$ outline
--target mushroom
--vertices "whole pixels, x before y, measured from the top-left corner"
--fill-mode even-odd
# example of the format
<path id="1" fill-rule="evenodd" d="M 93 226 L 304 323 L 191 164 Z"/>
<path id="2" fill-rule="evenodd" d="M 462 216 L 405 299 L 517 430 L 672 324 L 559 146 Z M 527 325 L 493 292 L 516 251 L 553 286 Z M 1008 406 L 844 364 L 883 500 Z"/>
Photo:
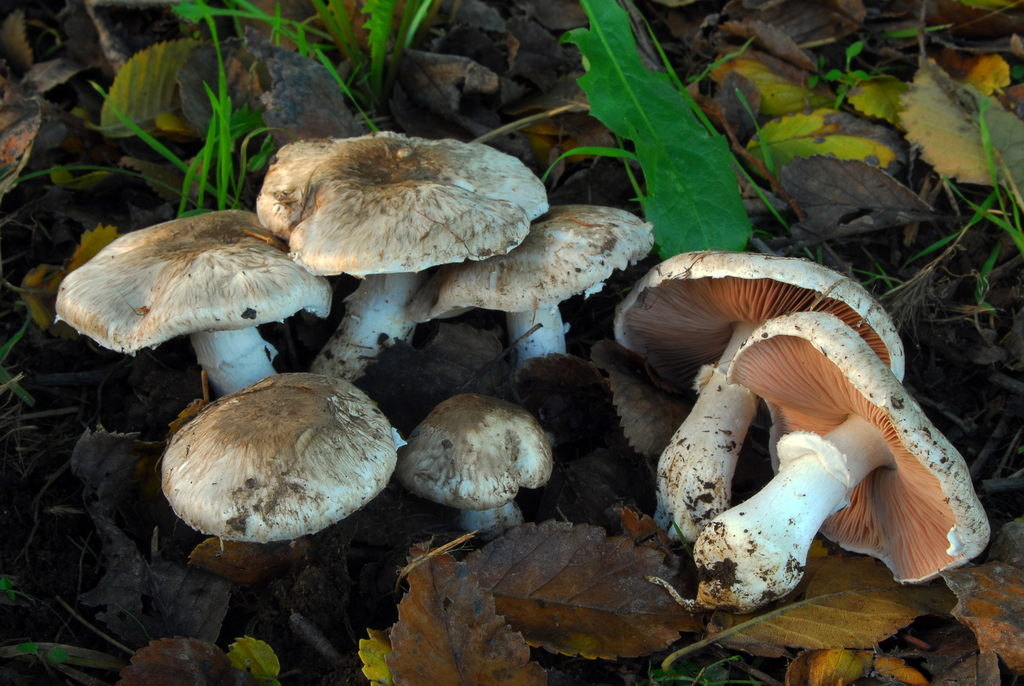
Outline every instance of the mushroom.
<path id="1" fill-rule="evenodd" d="M 531 220 L 548 209 L 544 184 L 518 160 L 484 145 L 447 140 L 433 141 L 384 132 L 355 138 L 299 141 L 282 147 L 267 174 L 257 202 L 257 211 L 265 226 L 289 243 L 292 257 L 315 274 L 330 275 L 344 273 L 363 278 L 358 290 L 346 301 L 346 314 L 341 326 L 311 366 L 312 371 L 355 380 L 380 349 L 382 340 L 410 337 L 416 325 L 405 313 L 410 300 L 427 279 L 421 271 L 440 264 L 482 259 L 506 252 L 524 239 Z"/>
<path id="2" fill-rule="evenodd" d="M 691 412 L 675 433 L 658 461 L 656 522 L 676 539 L 675 522 L 683 539 L 693 542 L 707 522 L 728 508 L 731 497 L 731 484 L 738 455 L 758 404 L 757 396 L 745 387 L 727 382 L 728 364 L 739 345 L 762 322 L 788 312 L 811 310 L 833 313 L 863 337 L 899 379 L 903 374 L 903 348 L 894 324 L 866 290 L 856 282 L 809 260 L 743 253 L 697 252 L 678 255 L 656 266 L 637 283 L 617 309 L 614 334 L 619 343 L 640 355 L 664 385 L 680 389 L 692 383 L 699 396 Z"/>
<path id="3" fill-rule="evenodd" d="M 278 239 L 260 225 L 256 215 L 250 212 L 228 210 L 174 220 L 120 236 L 62 281 L 56 301 L 57 317 L 106 348 L 131 354 L 145 347 L 154 347 L 175 336 L 189 334 L 199 362 L 207 372 L 215 394 L 231 393 L 276 372 L 271 363 L 277 351 L 260 337 L 256 325 L 280 321 L 302 308 L 324 318 L 330 310 L 332 290 L 325 278 L 312 275 L 289 259 Z"/>
<path id="4" fill-rule="evenodd" d="M 162 488 L 176 514 L 191 527 L 226 540 L 264 543 L 292 539 L 315 532 L 348 516 L 378 494 L 386 485 L 397 461 L 392 427 L 368 396 L 346 381 L 310 374 L 280 374 L 264 379 L 237 393 L 229 394 L 208 405 L 172 437 L 162 458 Z"/>
<path id="5" fill-rule="evenodd" d="M 771 410 L 777 437 L 778 471 L 773 480 L 750 499 L 716 517 L 700 534 L 693 551 L 701 579 L 697 604 L 745 613 L 789 592 L 799 583 L 814 534 L 819 530 L 845 548 L 882 559 L 900 583 L 924 582 L 949 569 L 961 566 L 984 550 L 989 536 L 989 522 L 974 492 L 966 463 L 949 441 L 933 426 L 912 397 L 866 342 L 836 317 L 820 313 L 798 313 L 771 320 L 753 332 L 731 361 L 728 378 L 763 397 Z"/>
<path id="6" fill-rule="evenodd" d="M 460 394 L 452 397 L 439 404 L 408 437 L 408 444 L 399 449 L 396 477 L 403 486 L 416 495 L 461 510 L 459 522 L 465 531 L 477 531 L 484 540 L 493 539 L 509 528 L 523 523 L 523 517 L 514 499 L 520 487 L 537 488 L 548 481 L 553 467 L 552 451 L 542 427 L 530 413 L 513 404 L 479 394 Z"/>
<path id="7" fill-rule="evenodd" d="M 578 293 L 587 296 L 599 291 L 615 269 L 624 269 L 632 262 L 645 256 L 653 245 L 651 225 L 622 210 L 588 205 L 557 206 L 534 222 L 526 239 L 509 253 L 478 262 L 467 262 L 442 267 L 414 299 L 409 311 L 417 321 L 454 316 L 474 306 L 505 311 L 510 344 L 517 341 L 518 362 L 520 366 L 529 358 L 565 351 L 565 328 L 557 304 Z M 539 323 L 540 329 L 527 336 L 528 332 Z"/>

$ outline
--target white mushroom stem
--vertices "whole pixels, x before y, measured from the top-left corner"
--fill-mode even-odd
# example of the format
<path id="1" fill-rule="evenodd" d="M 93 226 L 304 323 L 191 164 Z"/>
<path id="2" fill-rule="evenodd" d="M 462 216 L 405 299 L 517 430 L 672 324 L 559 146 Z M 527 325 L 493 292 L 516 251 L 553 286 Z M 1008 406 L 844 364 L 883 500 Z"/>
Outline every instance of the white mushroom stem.
<path id="1" fill-rule="evenodd" d="M 659 459 L 657 475 L 657 506 L 655 521 L 673 540 L 679 538 L 673 520 L 684 540 L 694 542 L 706 524 L 728 508 L 731 497 L 731 485 L 739 453 L 749 426 L 756 412 L 759 397 L 743 386 L 729 383 L 717 365 L 706 365 L 699 371 L 695 384 L 699 394 L 693 409 L 672 437 Z"/>
<path id="2" fill-rule="evenodd" d="M 404 273 L 367 275 L 355 292 L 347 298 L 345 315 L 340 326 L 312 363 L 310 372 L 353 381 L 361 376 L 365 368 L 376 356 L 385 345 L 390 345 L 397 339 L 410 340 L 417 324 L 409 318 L 408 307 L 413 297 L 427 280 L 426 272 Z"/>
<path id="3" fill-rule="evenodd" d="M 511 344 L 519 340 L 516 346 L 517 356 L 517 366 L 522 366 L 529 358 L 542 356 L 552 353 L 565 353 L 565 328 L 557 302 L 553 303 L 538 303 L 535 309 L 519 312 L 511 312 L 506 315 L 509 343 Z M 542 326 L 528 336 L 520 340 L 529 331 L 538 324 Z"/>
<path id="4" fill-rule="evenodd" d="M 486 541 L 492 540 L 500 536 L 509 529 L 524 523 L 524 518 L 519 507 L 513 500 L 503 506 L 486 510 L 462 510 L 459 519 L 459 524 L 464 530 L 469 532 L 476 531 L 479 539 Z"/>
<path id="5" fill-rule="evenodd" d="M 852 489 L 875 469 L 893 464 L 893 458 L 882 436 L 874 426 L 860 417 L 853 416 L 824 437 L 808 432 L 793 432 L 781 438 L 777 447 L 780 464 L 778 473 L 769 484 L 752 498 L 717 517 L 703 530 L 695 545 L 694 554 L 701 579 L 697 601 L 705 607 L 720 607 L 737 612 L 750 611 L 791 591 L 800 581 L 813 538 L 826 518 L 847 506 Z"/>
<path id="6" fill-rule="evenodd" d="M 190 338 L 199 363 L 207 373 L 212 392 L 218 396 L 235 392 L 276 373 L 271 363 L 278 351 L 261 337 L 256 327 L 249 327 L 244 329 L 192 333 Z"/>

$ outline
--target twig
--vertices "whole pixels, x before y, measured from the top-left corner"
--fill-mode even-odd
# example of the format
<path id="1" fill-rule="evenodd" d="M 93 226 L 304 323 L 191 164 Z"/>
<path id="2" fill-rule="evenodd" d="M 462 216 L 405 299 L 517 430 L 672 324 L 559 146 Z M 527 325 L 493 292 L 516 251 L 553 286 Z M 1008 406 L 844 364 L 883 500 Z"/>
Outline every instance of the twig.
<path id="1" fill-rule="evenodd" d="M 87 621 L 80 615 L 59 596 L 54 597 L 64 608 L 69 614 L 98 636 L 117 648 L 118 648 L 130 656 L 135 656 L 135 651 L 122 644 L 115 639 L 106 634 Z"/>
<path id="2" fill-rule="evenodd" d="M 516 120 L 493 130 L 471 141 L 473 143 L 484 143 L 507 133 L 511 133 L 517 131 L 537 122 L 546 120 L 554 117 L 560 114 L 573 111 L 580 112 L 587 111 L 587 108 L 581 103 L 574 103 L 548 110 Z"/>
<path id="3" fill-rule="evenodd" d="M 329 662 L 337 666 L 342 661 L 342 656 L 315 624 L 297 612 L 293 612 L 288 620 L 293 632 L 297 635 Z"/>
<path id="4" fill-rule="evenodd" d="M 1007 417 L 1004 415 L 992 432 L 989 438 L 975 459 L 971 463 L 969 470 L 972 480 L 979 478 L 980 475 L 997 446 L 1005 437 L 1007 430 Z"/>
<path id="5" fill-rule="evenodd" d="M 759 680 L 771 686 L 785 686 L 783 683 L 760 670 L 740 660 L 727 660 L 732 656 L 724 650 L 714 645 L 712 652 L 718 657 L 729 661 L 724 663 L 731 667 L 736 667 Z"/>
<path id="6" fill-rule="evenodd" d="M 1015 394 L 1024 395 L 1024 382 L 1018 380 L 999 372 L 995 372 L 988 377 L 988 380 L 995 385 L 1005 390 Z"/>
<path id="7" fill-rule="evenodd" d="M 982 490 L 989 495 L 1024 490 L 1024 478 L 1011 478 L 987 479 L 982 481 Z"/>

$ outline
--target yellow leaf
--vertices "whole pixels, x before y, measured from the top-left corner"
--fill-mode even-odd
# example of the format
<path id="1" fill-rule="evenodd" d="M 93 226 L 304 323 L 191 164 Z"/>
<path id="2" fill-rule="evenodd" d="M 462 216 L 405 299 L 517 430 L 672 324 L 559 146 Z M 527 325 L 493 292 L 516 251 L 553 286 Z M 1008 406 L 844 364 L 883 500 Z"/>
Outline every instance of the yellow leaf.
<path id="1" fill-rule="evenodd" d="M 57 266 L 45 264 L 40 264 L 26 274 L 21 283 L 21 288 L 28 290 L 22 294 L 22 298 L 29 307 L 33 319 L 42 331 L 47 331 L 52 324 L 55 317 L 54 302 L 56 291 L 60 281 L 57 275 L 64 276 Z"/>
<path id="2" fill-rule="evenodd" d="M 958 82 L 970 84 L 986 95 L 990 95 L 997 89 L 1004 88 L 1010 84 L 1011 77 L 1009 64 L 999 54 L 979 55 L 961 54 L 954 50 L 946 48 L 941 53 L 938 60 L 939 65 Z"/>
<path id="3" fill-rule="evenodd" d="M 899 113 L 903 110 L 900 101 L 900 95 L 910 89 L 910 85 L 890 75 L 881 75 L 862 82 L 849 92 L 847 100 L 855 109 L 864 114 L 886 120 L 895 125 L 900 126 Z"/>
<path id="4" fill-rule="evenodd" d="M 281 686 L 275 678 L 280 670 L 280 663 L 272 648 L 263 641 L 246 636 L 229 645 L 227 656 L 232 665 L 236 668 L 250 673 L 265 686 Z"/>
<path id="5" fill-rule="evenodd" d="M 172 112 L 179 107 L 177 74 L 191 53 L 200 43 L 187 39 L 159 43 L 135 54 L 117 74 L 102 108 L 99 130 L 107 137 L 122 137 L 134 135 L 131 129 L 121 122 L 114 112 L 114 106 L 128 119 L 147 131 L 154 131 L 157 126 L 157 118 L 162 114 Z"/>
<path id="6" fill-rule="evenodd" d="M 809 558 L 823 558 L 828 556 L 828 551 L 822 542 L 820 538 L 815 538 L 812 542 L 808 555 Z"/>
<path id="7" fill-rule="evenodd" d="M 198 135 L 194 128 L 185 120 L 171 112 L 166 112 L 158 116 L 155 121 L 157 131 L 159 134 L 168 136 L 172 139 L 181 142 L 195 139 Z"/>
<path id="8" fill-rule="evenodd" d="M 99 224 L 95 229 L 84 232 L 79 246 L 68 263 L 65 273 L 72 271 L 80 267 L 93 257 L 104 247 L 120 235 L 113 225 L 104 226 Z"/>
<path id="9" fill-rule="evenodd" d="M 808 105 L 812 108 L 821 108 L 834 103 L 832 98 L 815 92 L 777 73 L 756 57 L 740 56 L 725 63 L 711 72 L 712 79 L 721 84 L 729 72 L 736 71 L 753 82 L 761 93 L 760 113 L 775 117 L 802 111 Z"/>
<path id="10" fill-rule="evenodd" d="M 75 177 L 72 173 L 66 170 L 60 170 L 49 173 L 51 182 L 57 185 L 74 190 L 80 190 L 85 191 L 89 190 L 106 177 L 109 172 L 97 171 L 87 173 L 79 177 Z"/>
<path id="11" fill-rule="evenodd" d="M 809 114 L 798 113 L 775 120 L 762 127 L 759 135 L 754 137 L 747 146 L 753 156 L 763 161 L 765 145 L 776 169 L 798 157 L 810 157 L 814 155 L 831 155 L 842 160 L 860 160 L 884 169 L 891 165 L 897 158 L 896 151 L 878 140 L 846 132 L 848 129 L 864 130 L 863 122 L 856 122 L 857 129 L 853 129 L 856 120 L 848 114 L 828 109 L 818 109 Z"/>
<path id="12" fill-rule="evenodd" d="M 360 639 L 358 653 L 363 665 L 362 672 L 371 683 L 386 686 L 393 686 L 392 675 L 384 660 L 385 656 L 392 652 L 392 647 L 386 633 L 367 628 L 370 639 Z"/>
<path id="13" fill-rule="evenodd" d="M 919 671 L 907 665 L 902 659 L 890 657 L 876 657 L 872 656 L 874 662 L 871 669 L 872 675 L 884 683 L 897 682 L 911 686 L 928 686 L 929 680 Z"/>
<path id="14" fill-rule="evenodd" d="M 862 655 L 868 655 L 867 665 L 871 664 L 871 654 L 841 649 L 810 650 L 803 652 L 790 664 L 786 674 L 786 686 L 840 686 L 851 683 L 863 676 L 865 667 Z"/>

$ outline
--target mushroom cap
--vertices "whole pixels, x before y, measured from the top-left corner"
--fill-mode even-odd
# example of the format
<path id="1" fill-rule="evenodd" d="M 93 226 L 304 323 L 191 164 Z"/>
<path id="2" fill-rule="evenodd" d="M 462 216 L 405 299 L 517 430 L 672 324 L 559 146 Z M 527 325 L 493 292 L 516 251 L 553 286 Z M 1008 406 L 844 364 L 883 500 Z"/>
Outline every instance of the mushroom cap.
<path id="1" fill-rule="evenodd" d="M 283 146 L 267 173 L 256 206 L 262 223 L 289 243 L 293 258 L 314 273 L 362 275 L 420 270 L 440 264 L 482 259 L 506 252 L 520 242 L 529 230 L 529 221 L 547 210 L 546 190 L 540 180 L 517 159 L 484 145 L 447 140 L 433 141 L 387 132 L 352 138 L 304 140 Z"/>
<path id="2" fill-rule="evenodd" d="M 410 317 L 420 322 L 452 315 L 471 306 L 510 312 L 531 311 L 541 303 L 555 303 L 600 286 L 613 272 L 646 255 L 654 244 L 651 225 L 624 211 L 612 208 L 588 205 L 555 206 L 534 222 L 523 242 L 508 253 L 479 262 L 467 262 L 442 266 L 410 305 Z"/>
<path id="3" fill-rule="evenodd" d="M 408 437 L 408 444 L 400 448 L 396 476 L 399 482 L 411 492 L 433 501 L 463 510 L 484 510 L 501 507 L 513 499 L 521 486 L 535 489 L 548 481 L 553 467 L 552 450 L 541 426 L 531 414 L 516 405 L 490 397 L 476 394 L 461 394 L 448 399 L 438 405 Z"/>
<path id="4" fill-rule="evenodd" d="M 112 241 L 83 266 L 67 275 L 61 284 L 56 301 L 57 317 L 106 348 L 129 353 L 159 344 L 173 337 L 202 331 L 235 330 L 281 320 L 304 308 L 323 318 L 329 313 L 332 293 L 329 282 L 306 271 L 287 257 L 276 238 L 260 225 L 255 213 L 230 210 L 177 219 L 127 234 Z"/>
<path id="5" fill-rule="evenodd" d="M 827 519 L 821 531 L 846 549 L 883 559 L 900 582 L 918 582 L 932 578 L 945 569 L 961 566 L 984 550 L 989 536 L 988 519 L 974 491 L 966 463 L 950 442 L 933 426 L 914 399 L 864 341 L 836 317 L 807 311 L 773 319 L 756 330 L 742 345 L 730 363 L 729 383 L 740 383 L 767 400 L 780 436 L 801 430 L 824 436 L 855 414 L 875 426 L 892 454 L 895 467 L 875 469 L 852 490 L 851 505 Z"/>
<path id="6" fill-rule="evenodd" d="M 757 254 L 708 251 L 679 254 L 652 268 L 633 288 L 616 310 L 615 335 L 617 342 L 642 356 L 663 381 L 676 388 L 687 388 L 702 365 L 716 363 L 727 348 L 737 323 L 756 325 L 785 313 L 810 310 L 834 314 L 859 333 L 900 380 L 904 373 L 904 352 L 896 327 L 881 307 L 859 283 L 809 260 Z"/>
<path id="7" fill-rule="evenodd" d="M 227 540 L 257 542 L 283 541 L 316 532 L 348 516 L 378 494 L 386 485 L 396 465 L 396 452 L 390 424 L 367 395 L 346 381 L 311 374 L 280 374 L 264 379 L 239 392 L 227 395 L 208 405 L 172 437 L 162 459 L 162 488 L 176 514 L 192 528 Z"/>

